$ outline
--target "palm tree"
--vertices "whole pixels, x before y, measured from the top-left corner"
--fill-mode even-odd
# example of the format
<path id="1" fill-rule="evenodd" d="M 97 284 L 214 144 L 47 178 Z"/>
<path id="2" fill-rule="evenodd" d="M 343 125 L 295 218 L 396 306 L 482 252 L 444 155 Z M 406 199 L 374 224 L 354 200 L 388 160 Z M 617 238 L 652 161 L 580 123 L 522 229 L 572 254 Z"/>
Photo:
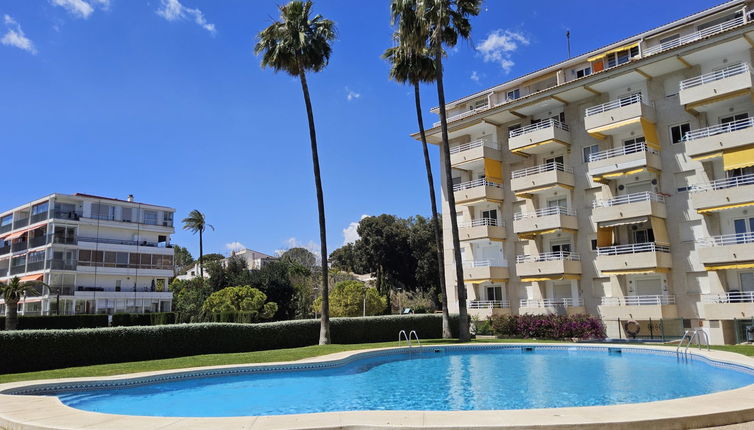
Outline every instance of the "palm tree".
<path id="1" fill-rule="evenodd" d="M 208 227 L 214 231 L 214 226 L 206 223 L 206 218 L 204 214 L 196 209 L 191 211 L 187 217 L 182 220 L 184 230 L 188 230 L 195 234 L 199 232 L 199 256 L 200 278 L 204 280 L 203 263 L 203 233 Z"/>
<path id="2" fill-rule="evenodd" d="M 330 344 L 329 309 L 328 274 L 325 212 L 315 128 L 312 108 L 305 71 L 319 72 L 327 66 L 331 52 L 330 44 L 335 38 L 334 22 L 319 15 L 310 18 L 312 2 L 295 0 L 280 8 L 280 21 L 273 22 L 270 26 L 260 32 L 257 37 L 258 41 L 254 49 L 256 55 L 262 54 L 261 64 L 263 68 L 267 67 L 272 68 L 275 72 L 282 71 L 299 78 L 306 106 L 318 207 L 321 249 L 322 283 L 322 310 L 319 344 Z"/>
<path id="3" fill-rule="evenodd" d="M 440 222 L 437 211 L 433 174 L 431 164 L 423 121 L 420 93 L 420 82 L 433 82 L 436 76 L 434 62 L 426 48 L 419 52 L 413 52 L 407 44 L 402 44 L 401 39 L 409 37 L 402 35 L 411 30 L 407 25 L 399 26 L 399 30 L 394 35 L 397 45 L 386 50 L 382 57 L 391 63 L 390 78 L 400 83 L 409 83 L 413 86 L 417 119 L 420 133 L 427 176 L 438 260 L 438 269 L 442 298 L 442 315 L 443 339 L 452 337 L 449 324 L 449 317 L 445 279 L 443 249 Z"/>
<path id="4" fill-rule="evenodd" d="M 18 277 L 14 277 L 7 283 L 0 282 L 0 291 L 5 302 L 6 309 L 5 330 L 14 330 L 17 328 L 18 320 L 18 304 L 22 297 L 31 292 L 35 292 L 37 291 L 33 288 L 44 284 L 40 282 L 21 282 Z"/>

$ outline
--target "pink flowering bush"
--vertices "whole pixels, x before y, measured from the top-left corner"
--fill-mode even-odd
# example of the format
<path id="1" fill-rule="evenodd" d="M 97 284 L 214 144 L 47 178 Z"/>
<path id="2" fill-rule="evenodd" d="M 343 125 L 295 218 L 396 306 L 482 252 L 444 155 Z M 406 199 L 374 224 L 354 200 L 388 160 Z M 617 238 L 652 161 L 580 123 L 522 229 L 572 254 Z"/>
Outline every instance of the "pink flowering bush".
<path id="1" fill-rule="evenodd" d="M 495 316 L 490 319 L 493 332 L 497 337 L 509 338 L 566 339 L 576 338 L 581 339 L 602 339 L 606 338 L 604 325 L 600 319 L 586 314 L 579 315 L 505 315 Z"/>

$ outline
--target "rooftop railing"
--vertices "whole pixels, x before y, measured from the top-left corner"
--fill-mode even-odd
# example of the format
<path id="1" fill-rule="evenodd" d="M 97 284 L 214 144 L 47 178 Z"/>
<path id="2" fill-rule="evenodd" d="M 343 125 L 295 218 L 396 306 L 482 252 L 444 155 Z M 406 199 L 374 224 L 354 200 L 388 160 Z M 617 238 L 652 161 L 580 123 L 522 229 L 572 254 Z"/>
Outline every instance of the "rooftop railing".
<path id="1" fill-rule="evenodd" d="M 593 208 L 605 207 L 609 207 L 645 201 L 654 201 L 664 203 L 665 197 L 662 195 L 652 192 L 639 192 L 619 196 L 617 197 L 606 200 L 597 200 L 593 201 Z"/>
<path id="2" fill-rule="evenodd" d="M 484 146 L 494 149 L 499 149 L 499 146 L 496 141 L 486 138 L 477 139 L 476 140 L 451 147 L 449 150 L 451 154 L 455 154 L 477 148 Z"/>
<path id="3" fill-rule="evenodd" d="M 589 155 L 589 162 L 592 162 L 607 159 L 640 152 L 648 152 L 652 154 L 657 154 L 657 151 L 647 146 L 644 142 L 639 142 L 608 150 L 593 153 Z"/>
<path id="4" fill-rule="evenodd" d="M 466 222 L 458 223 L 458 228 L 469 228 L 485 226 L 504 226 L 504 222 L 499 220 L 495 218 L 481 218 Z"/>
<path id="5" fill-rule="evenodd" d="M 486 187 L 492 187 L 501 188 L 501 185 L 493 182 L 488 181 L 483 178 L 474 180 L 460 183 L 453 186 L 453 191 L 460 191 L 473 188 L 485 186 Z"/>
<path id="6" fill-rule="evenodd" d="M 576 253 L 565 251 L 560 251 L 556 252 L 547 252 L 534 255 L 516 255 L 516 263 L 544 262 L 551 261 L 580 261 L 580 255 Z"/>
<path id="7" fill-rule="evenodd" d="M 541 299 L 520 299 L 520 307 L 532 307 L 536 308 L 551 307 L 574 307 L 583 306 L 583 298 L 543 298 Z"/>
<path id="8" fill-rule="evenodd" d="M 667 41 L 643 50 L 643 56 L 646 57 L 693 42 L 744 24 L 744 17 L 741 16 L 706 28 L 702 30 L 691 33 L 672 40 Z"/>
<path id="9" fill-rule="evenodd" d="M 533 212 L 515 213 L 513 217 L 514 221 L 531 218 L 536 218 L 548 216 L 552 215 L 556 215 L 577 216 L 575 211 L 562 206 L 553 206 L 551 207 L 541 208 L 534 211 Z"/>
<path id="10" fill-rule="evenodd" d="M 482 111 L 486 110 L 490 107 L 488 102 L 483 105 L 474 109 L 469 110 L 464 112 L 447 117 L 446 121 L 449 123 L 475 114 Z M 436 121 L 438 122 L 433 123 L 433 127 L 441 126 L 441 121 Z"/>
<path id="11" fill-rule="evenodd" d="M 735 303 L 754 303 L 754 291 L 731 291 L 726 293 L 716 294 L 705 294 L 701 296 L 701 303 L 716 303 L 720 304 Z"/>
<path id="12" fill-rule="evenodd" d="M 560 171 L 564 172 L 573 173 L 573 168 L 562 163 L 558 162 L 550 162 L 527 168 L 516 170 L 512 172 L 512 178 L 514 179 L 528 176 L 546 172 L 556 171 Z"/>
<path id="13" fill-rule="evenodd" d="M 641 93 L 637 93 L 632 95 L 611 101 L 595 106 L 586 109 L 585 114 L 587 117 L 623 107 L 642 102 L 642 98 Z"/>
<path id="14" fill-rule="evenodd" d="M 691 185 L 688 190 L 690 192 L 711 191 L 716 190 L 725 189 L 754 184 L 754 174 L 748 174 L 746 175 L 736 176 L 717 180 L 706 183 Z"/>
<path id="15" fill-rule="evenodd" d="M 676 303 L 675 296 L 673 295 L 634 295 L 636 296 L 614 297 L 602 297 L 601 303 L 602 305 L 621 306 L 631 306 L 654 305 L 672 305 Z"/>
<path id="16" fill-rule="evenodd" d="M 749 117 L 747 118 L 722 124 L 715 125 L 699 129 L 689 131 L 683 136 L 683 141 L 687 142 L 712 136 L 749 128 L 754 126 L 754 117 Z"/>
<path id="17" fill-rule="evenodd" d="M 748 232 L 744 233 L 736 233 L 700 238 L 696 239 L 695 243 L 704 247 L 727 246 L 732 245 L 754 243 L 754 232 Z"/>
<path id="18" fill-rule="evenodd" d="M 746 63 L 738 63 L 719 70 L 714 71 L 697 76 L 693 78 L 687 79 L 680 82 L 680 90 L 683 90 L 691 88 L 724 79 L 734 76 L 746 73 L 751 73 L 751 67 Z"/>
<path id="19" fill-rule="evenodd" d="M 474 300 L 469 302 L 468 303 L 468 309 L 482 309 L 505 308 L 509 308 L 511 303 L 507 300 Z"/>
<path id="20" fill-rule="evenodd" d="M 564 131 L 569 131 L 568 125 L 557 120 L 551 118 L 530 125 L 518 128 L 510 131 L 508 136 L 511 138 L 534 132 L 540 130 L 550 128 L 558 128 Z"/>
<path id="21" fill-rule="evenodd" d="M 631 254 L 649 252 L 662 252 L 669 253 L 671 249 L 667 246 L 659 245 L 653 242 L 641 243 L 624 245 L 620 245 L 605 247 L 597 247 L 597 256 L 603 256 Z"/>

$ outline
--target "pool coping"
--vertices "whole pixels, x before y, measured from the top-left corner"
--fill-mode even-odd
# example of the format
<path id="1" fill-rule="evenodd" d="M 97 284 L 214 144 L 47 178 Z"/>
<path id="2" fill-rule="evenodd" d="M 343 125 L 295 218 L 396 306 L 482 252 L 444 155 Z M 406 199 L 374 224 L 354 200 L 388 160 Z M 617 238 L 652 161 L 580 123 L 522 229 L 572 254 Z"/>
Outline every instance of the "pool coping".
<path id="1" fill-rule="evenodd" d="M 710 427 L 754 421 L 754 384 L 738 389 L 691 397 L 653 402 L 617 405 L 517 410 L 456 411 L 357 411 L 265 416 L 192 418 L 128 416 L 84 411 L 64 405 L 57 397 L 38 395 L 19 395 L 3 394 L 10 391 L 45 390 L 64 384 L 72 389 L 83 388 L 111 387 L 116 382 L 137 380 L 141 383 L 182 378 L 189 374 L 196 377 L 218 374 L 279 371 L 285 369 L 324 368 L 341 366 L 365 356 L 390 354 L 405 348 L 382 348 L 341 352 L 289 362 L 202 367 L 99 377 L 74 378 L 28 381 L 0 384 L 0 429 L 167 429 L 217 428 L 242 429 L 426 429 L 431 428 L 544 429 L 603 428 L 607 426 L 622 429 L 645 427 L 670 429 Z M 615 349 L 675 355 L 675 347 L 650 345 L 559 344 L 530 342 L 511 344 L 500 343 L 484 344 L 427 345 L 422 348 L 461 349 L 520 348 L 531 346 L 542 349 Z M 721 351 L 695 350 L 689 352 L 691 358 L 712 362 L 717 365 L 744 368 L 754 373 L 754 359 L 740 354 Z"/>

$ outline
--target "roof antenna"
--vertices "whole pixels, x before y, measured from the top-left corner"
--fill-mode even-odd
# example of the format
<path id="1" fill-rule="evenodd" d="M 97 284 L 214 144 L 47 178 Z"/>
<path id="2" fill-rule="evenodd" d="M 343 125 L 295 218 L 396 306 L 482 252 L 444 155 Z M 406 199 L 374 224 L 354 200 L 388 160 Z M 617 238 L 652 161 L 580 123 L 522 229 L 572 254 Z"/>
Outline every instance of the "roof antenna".
<path id="1" fill-rule="evenodd" d="M 567 30 L 566 33 L 567 44 L 568 52 L 568 59 L 572 58 L 571 57 L 571 53 L 570 34 L 570 30 Z"/>

